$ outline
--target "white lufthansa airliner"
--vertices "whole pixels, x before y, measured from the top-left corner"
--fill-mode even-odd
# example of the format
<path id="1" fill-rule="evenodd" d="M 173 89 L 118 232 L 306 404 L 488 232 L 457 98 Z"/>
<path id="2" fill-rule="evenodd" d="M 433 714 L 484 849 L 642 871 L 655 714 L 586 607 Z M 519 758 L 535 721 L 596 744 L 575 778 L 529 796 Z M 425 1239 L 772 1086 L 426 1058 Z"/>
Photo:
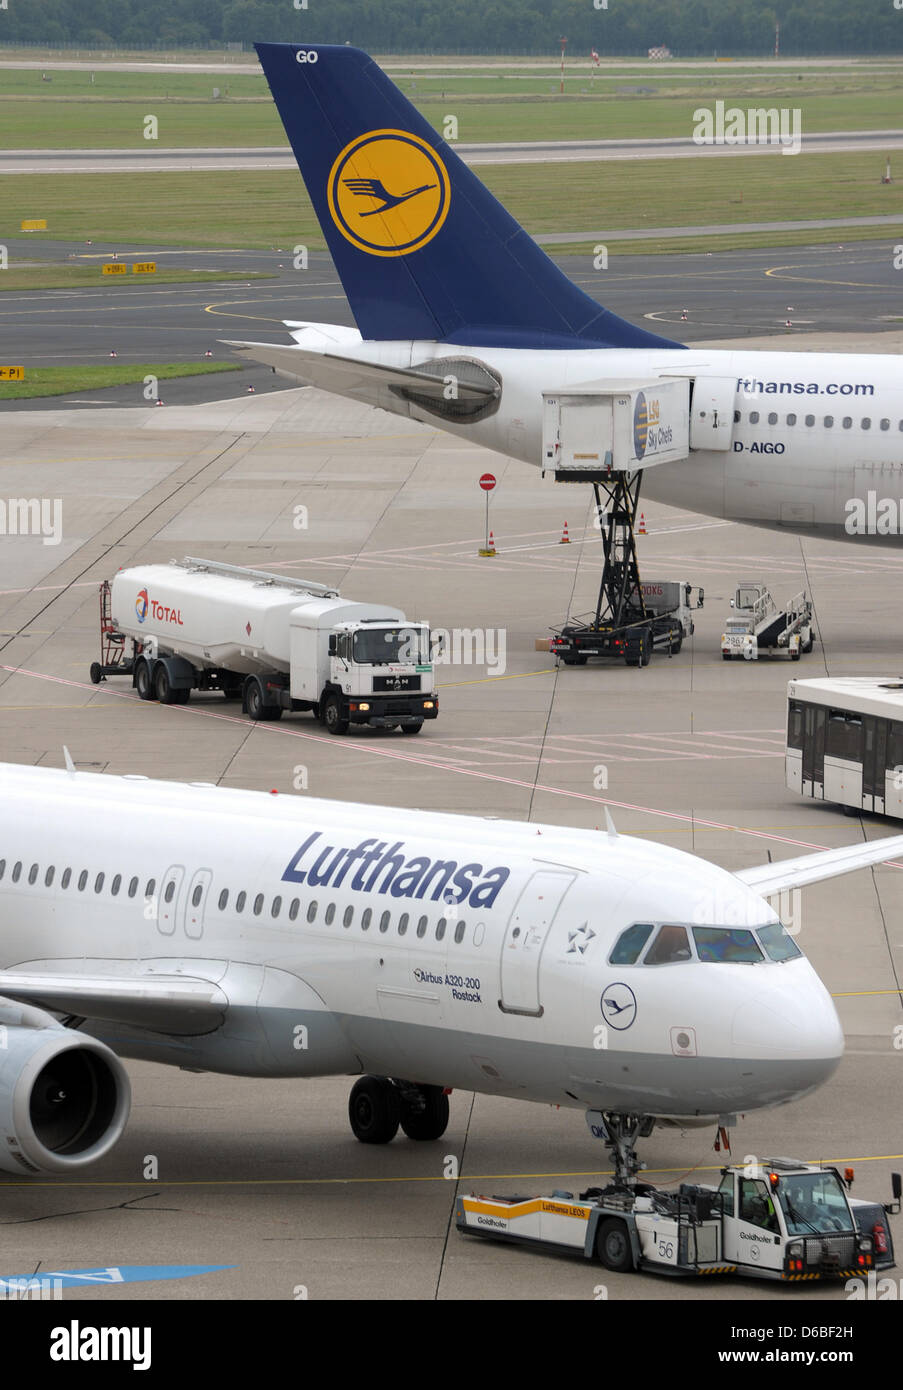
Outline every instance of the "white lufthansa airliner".
<path id="1" fill-rule="evenodd" d="M 690 350 L 621 320 L 575 286 L 548 258 L 367 55 L 350 47 L 258 44 L 261 62 L 358 327 L 285 321 L 295 344 L 232 343 L 240 354 L 321 388 L 419 420 L 539 467 L 543 460 L 543 393 L 686 377 L 690 384 L 689 457 L 644 470 L 644 496 L 739 523 L 898 545 L 903 531 L 903 370 L 899 356 Z"/>
<path id="2" fill-rule="evenodd" d="M 17 1174 L 70 1173 L 109 1153 L 128 1120 L 129 1084 L 120 1056 L 190 1069 L 256 1077 L 357 1076 L 349 1106 L 352 1130 L 363 1142 L 388 1142 L 400 1127 L 414 1141 L 439 1138 L 448 1120 L 447 1087 L 587 1110 L 625 1175 L 630 1175 L 635 1140 L 657 1122 L 690 1125 L 792 1101 L 826 1081 L 842 1055 L 842 1033 L 829 994 L 762 895 L 832 877 L 903 853 L 903 836 L 819 853 L 732 874 L 682 851 L 609 832 L 414 811 L 75 771 L 67 754 L 67 771 L 0 764 L 3 828 L 0 868 L 0 1170 Z"/>

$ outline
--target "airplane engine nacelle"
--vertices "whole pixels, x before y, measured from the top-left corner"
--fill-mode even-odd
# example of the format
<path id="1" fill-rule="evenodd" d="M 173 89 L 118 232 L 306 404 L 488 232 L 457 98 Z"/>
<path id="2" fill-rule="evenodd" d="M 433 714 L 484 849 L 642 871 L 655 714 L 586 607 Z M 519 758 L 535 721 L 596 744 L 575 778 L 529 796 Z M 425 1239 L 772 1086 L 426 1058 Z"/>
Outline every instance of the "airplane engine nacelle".
<path id="1" fill-rule="evenodd" d="M 0 1029 L 0 1170 L 16 1174 L 69 1173 L 103 1157 L 121 1137 L 130 1111 L 131 1090 L 127 1074 L 116 1055 L 102 1043 L 58 1026 L 34 1027 L 12 1026 Z"/>

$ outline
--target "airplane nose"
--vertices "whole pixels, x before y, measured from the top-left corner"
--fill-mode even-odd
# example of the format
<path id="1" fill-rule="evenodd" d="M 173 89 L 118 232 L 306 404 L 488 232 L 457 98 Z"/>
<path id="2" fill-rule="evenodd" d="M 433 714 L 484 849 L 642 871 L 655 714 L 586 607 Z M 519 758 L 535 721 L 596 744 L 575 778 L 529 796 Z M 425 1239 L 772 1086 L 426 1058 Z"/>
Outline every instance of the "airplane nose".
<path id="1" fill-rule="evenodd" d="M 772 988 L 741 1004 L 734 1013 L 731 1028 L 732 1043 L 736 1054 L 753 1060 L 781 1062 L 779 1086 L 784 1098 L 788 1099 L 817 1087 L 833 1074 L 843 1054 L 843 1034 L 838 1016 L 828 992 L 808 963 L 799 961 L 791 979 L 788 972 L 780 982 L 772 981 Z M 787 972 L 789 967 L 777 966 L 778 971 Z"/>

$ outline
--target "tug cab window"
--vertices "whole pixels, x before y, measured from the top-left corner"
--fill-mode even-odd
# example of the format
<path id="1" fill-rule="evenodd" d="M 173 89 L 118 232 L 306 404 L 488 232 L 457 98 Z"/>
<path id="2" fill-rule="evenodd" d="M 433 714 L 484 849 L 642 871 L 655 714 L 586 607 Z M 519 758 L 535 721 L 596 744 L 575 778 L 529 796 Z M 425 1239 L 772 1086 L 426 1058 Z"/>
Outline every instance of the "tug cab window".
<path id="1" fill-rule="evenodd" d="M 780 1230 L 773 1200 L 765 1180 L 740 1179 L 740 1220 L 777 1234 Z"/>
<path id="2" fill-rule="evenodd" d="M 643 964 L 647 966 L 683 962 L 693 959 L 686 928 L 679 925 L 664 925 L 659 930 L 658 934 L 646 954 Z"/>

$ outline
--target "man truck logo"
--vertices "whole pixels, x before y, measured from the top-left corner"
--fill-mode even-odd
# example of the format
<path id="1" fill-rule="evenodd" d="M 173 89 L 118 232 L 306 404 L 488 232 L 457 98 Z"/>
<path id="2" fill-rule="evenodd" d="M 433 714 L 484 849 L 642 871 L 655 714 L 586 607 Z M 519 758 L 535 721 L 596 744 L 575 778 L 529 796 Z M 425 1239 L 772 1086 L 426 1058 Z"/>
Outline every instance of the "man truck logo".
<path id="1" fill-rule="evenodd" d="M 400 130 L 383 129 L 364 134 L 347 145 L 335 160 L 328 178 L 327 193 L 329 211 L 338 229 L 354 246 L 370 254 L 387 257 L 406 255 L 422 248 L 437 234 L 446 219 L 450 202 L 450 187 L 446 167 L 433 148 L 424 140 Z"/>
<path id="2" fill-rule="evenodd" d="M 139 623 L 143 623 L 147 615 L 149 603 L 147 589 L 142 589 L 137 596 L 135 605 L 137 618 Z"/>
<path id="3" fill-rule="evenodd" d="M 643 392 L 639 392 L 635 404 L 633 425 L 634 433 L 634 445 L 637 458 L 641 459 L 645 454 L 647 445 L 649 426 L 649 421 L 646 397 Z"/>

